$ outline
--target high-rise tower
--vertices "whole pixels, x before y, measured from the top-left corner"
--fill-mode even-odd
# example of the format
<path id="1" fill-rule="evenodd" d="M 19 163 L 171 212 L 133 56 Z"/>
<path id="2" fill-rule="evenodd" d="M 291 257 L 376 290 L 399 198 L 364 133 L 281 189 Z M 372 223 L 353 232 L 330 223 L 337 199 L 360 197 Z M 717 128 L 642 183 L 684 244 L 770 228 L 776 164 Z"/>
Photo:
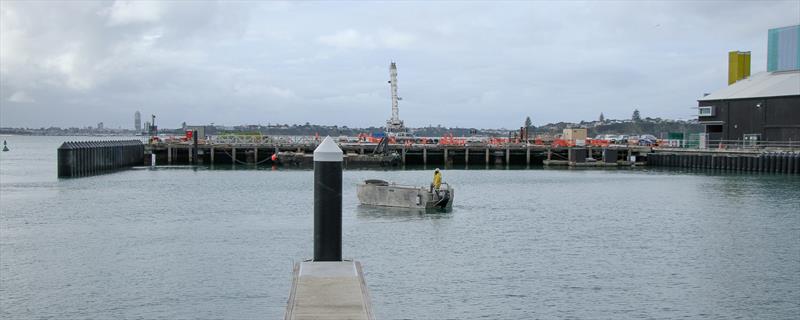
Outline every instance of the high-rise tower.
<path id="1" fill-rule="evenodd" d="M 405 129 L 403 121 L 399 119 L 399 112 L 398 101 L 402 99 L 398 96 L 397 75 L 397 68 L 395 62 L 391 62 L 390 67 L 390 78 L 389 82 L 391 87 L 392 109 L 392 114 L 391 119 L 387 120 L 386 128 L 387 132 L 404 132 Z"/>
<path id="2" fill-rule="evenodd" d="M 135 129 L 137 132 L 141 132 L 142 129 L 141 124 L 141 115 L 139 111 L 136 111 L 134 115 L 134 125 Z"/>

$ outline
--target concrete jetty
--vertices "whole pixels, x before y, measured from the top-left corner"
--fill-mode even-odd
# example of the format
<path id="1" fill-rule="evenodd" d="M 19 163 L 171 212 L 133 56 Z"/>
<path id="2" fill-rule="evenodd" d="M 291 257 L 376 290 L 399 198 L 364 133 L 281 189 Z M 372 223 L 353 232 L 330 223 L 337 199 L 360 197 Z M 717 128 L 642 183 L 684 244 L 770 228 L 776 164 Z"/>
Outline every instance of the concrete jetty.
<path id="1" fill-rule="evenodd" d="M 314 319 L 374 319 L 371 306 L 371 302 L 364 278 L 360 263 L 356 261 L 330 261 L 316 262 L 308 261 L 294 264 L 294 278 L 285 316 L 285 320 Z"/>
<path id="2" fill-rule="evenodd" d="M 470 167 L 523 166 L 544 165 L 549 166 L 592 167 L 640 166 L 691 167 L 749 172 L 767 172 L 795 174 L 800 166 L 797 162 L 798 151 L 796 147 L 748 149 L 696 149 L 626 145 L 592 146 L 574 146 L 522 143 L 504 143 L 500 144 L 470 143 L 455 145 L 418 143 L 390 144 L 384 146 L 387 152 L 394 154 L 400 161 L 388 165 L 429 165 L 441 167 L 460 166 Z M 145 145 L 137 141 L 97 142 L 67 142 L 59 148 L 59 177 L 87 176 L 133 165 L 150 165 L 154 163 L 170 165 L 278 165 L 298 167 L 312 167 L 314 162 L 312 152 L 320 143 L 313 141 L 288 143 L 269 140 L 219 143 L 210 141 L 199 142 L 195 139 L 181 142 L 161 142 Z M 342 167 L 348 169 L 355 169 L 386 164 L 374 160 L 377 143 L 351 142 L 341 142 L 337 145 L 343 153 Z M 124 156 L 120 157 L 108 150 L 124 145 Z M 113 160 L 102 160 L 110 156 Z"/>

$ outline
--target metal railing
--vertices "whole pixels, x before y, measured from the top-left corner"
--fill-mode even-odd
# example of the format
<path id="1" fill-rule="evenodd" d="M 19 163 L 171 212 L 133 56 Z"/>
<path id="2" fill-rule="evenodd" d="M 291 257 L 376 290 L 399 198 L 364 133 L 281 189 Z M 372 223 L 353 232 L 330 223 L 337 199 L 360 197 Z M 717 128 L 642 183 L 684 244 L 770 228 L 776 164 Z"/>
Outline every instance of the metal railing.
<path id="1" fill-rule="evenodd" d="M 697 140 L 685 139 L 665 139 L 658 142 L 658 147 L 662 149 L 704 149 L 711 150 L 715 149 L 722 150 L 772 150 L 795 151 L 800 151 L 800 141 L 761 141 L 749 139 L 729 140 L 709 140 L 701 139 Z"/>
<path id="2" fill-rule="evenodd" d="M 270 144 L 277 145 L 317 145 L 320 141 L 319 137 L 313 136 L 275 136 L 253 135 L 221 135 L 219 136 L 212 136 L 204 141 L 208 144 L 217 144 L 240 145 Z"/>
<path id="3" fill-rule="evenodd" d="M 472 137 L 455 137 L 451 136 L 441 137 L 417 138 L 413 140 L 398 141 L 390 144 L 461 146 L 475 147 L 486 146 L 546 146 L 561 147 L 584 146 L 601 147 L 650 146 L 662 149 L 751 150 L 749 151 L 763 150 L 800 151 L 800 141 L 767 141 L 752 139 L 724 140 L 708 140 L 706 136 L 701 135 L 692 135 L 684 139 L 660 139 L 656 141 L 647 141 L 643 144 L 634 139 L 622 142 L 615 142 L 592 139 L 586 139 L 584 144 L 577 143 L 582 141 L 555 139 L 544 139 L 514 140 L 506 138 L 494 138 L 486 137 L 479 139 Z M 317 136 L 276 136 L 254 135 L 218 135 L 199 142 L 203 144 L 250 145 L 261 145 L 266 144 L 278 146 L 317 146 L 322 139 Z M 374 146 L 378 139 L 365 140 L 354 137 L 338 137 L 338 143 L 345 145 L 357 145 Z M 163 142 L 170 143 L 192 143 L 181 138 L 166 138 Z"/>

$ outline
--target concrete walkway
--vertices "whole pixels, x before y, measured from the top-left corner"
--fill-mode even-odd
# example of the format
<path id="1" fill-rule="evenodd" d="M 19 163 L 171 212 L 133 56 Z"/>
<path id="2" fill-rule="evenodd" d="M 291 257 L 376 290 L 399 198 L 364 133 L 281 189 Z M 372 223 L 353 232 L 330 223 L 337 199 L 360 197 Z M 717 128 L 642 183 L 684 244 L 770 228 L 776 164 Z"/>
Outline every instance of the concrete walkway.
<path id="1" fill-rule="evenodd" d="M 295 264 L 293 284 L 286 310 L 285 319 L 363 319 L 370 320 L 374 319 L 371 308 L 371 303 L 364 279 L 360 263 L 356 261 L 344 261 L 340 262 L 303 262 Z"/>

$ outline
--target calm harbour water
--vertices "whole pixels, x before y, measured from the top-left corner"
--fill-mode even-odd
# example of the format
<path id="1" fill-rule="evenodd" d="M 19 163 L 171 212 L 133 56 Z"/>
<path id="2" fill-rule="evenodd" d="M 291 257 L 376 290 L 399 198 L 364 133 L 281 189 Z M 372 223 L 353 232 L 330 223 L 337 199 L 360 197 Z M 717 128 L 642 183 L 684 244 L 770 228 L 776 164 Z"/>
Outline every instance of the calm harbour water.
<path id="1" fill-rule="evenodd" d="M 343 256 L 362 261 L 376 314 L 381 319 L 676 318 L 733 318 L 788 319 L 800 317 L 800 178 L 793 176 L 658 170 L 443 170 L 444 179 L 457 188 L 453 211 L 446 214 L 426 214 L 358 207 L 354 185 L 365 178 L 379 178 L 417 186 L 429 183 L 432 170 L 380 171 L 344 171 Z M 104 319 L 121 318 L 170 319 L 282 319 L 292 279 L 292 264 L 313 255 L 313 172 L 239 168 L 139 168 L 88 178 L 60 180 L 56 178 L 56 149 L 61 142 L 77 138 L 4 136 L 12 151 L 0 153 L 0 319 Z"/>

